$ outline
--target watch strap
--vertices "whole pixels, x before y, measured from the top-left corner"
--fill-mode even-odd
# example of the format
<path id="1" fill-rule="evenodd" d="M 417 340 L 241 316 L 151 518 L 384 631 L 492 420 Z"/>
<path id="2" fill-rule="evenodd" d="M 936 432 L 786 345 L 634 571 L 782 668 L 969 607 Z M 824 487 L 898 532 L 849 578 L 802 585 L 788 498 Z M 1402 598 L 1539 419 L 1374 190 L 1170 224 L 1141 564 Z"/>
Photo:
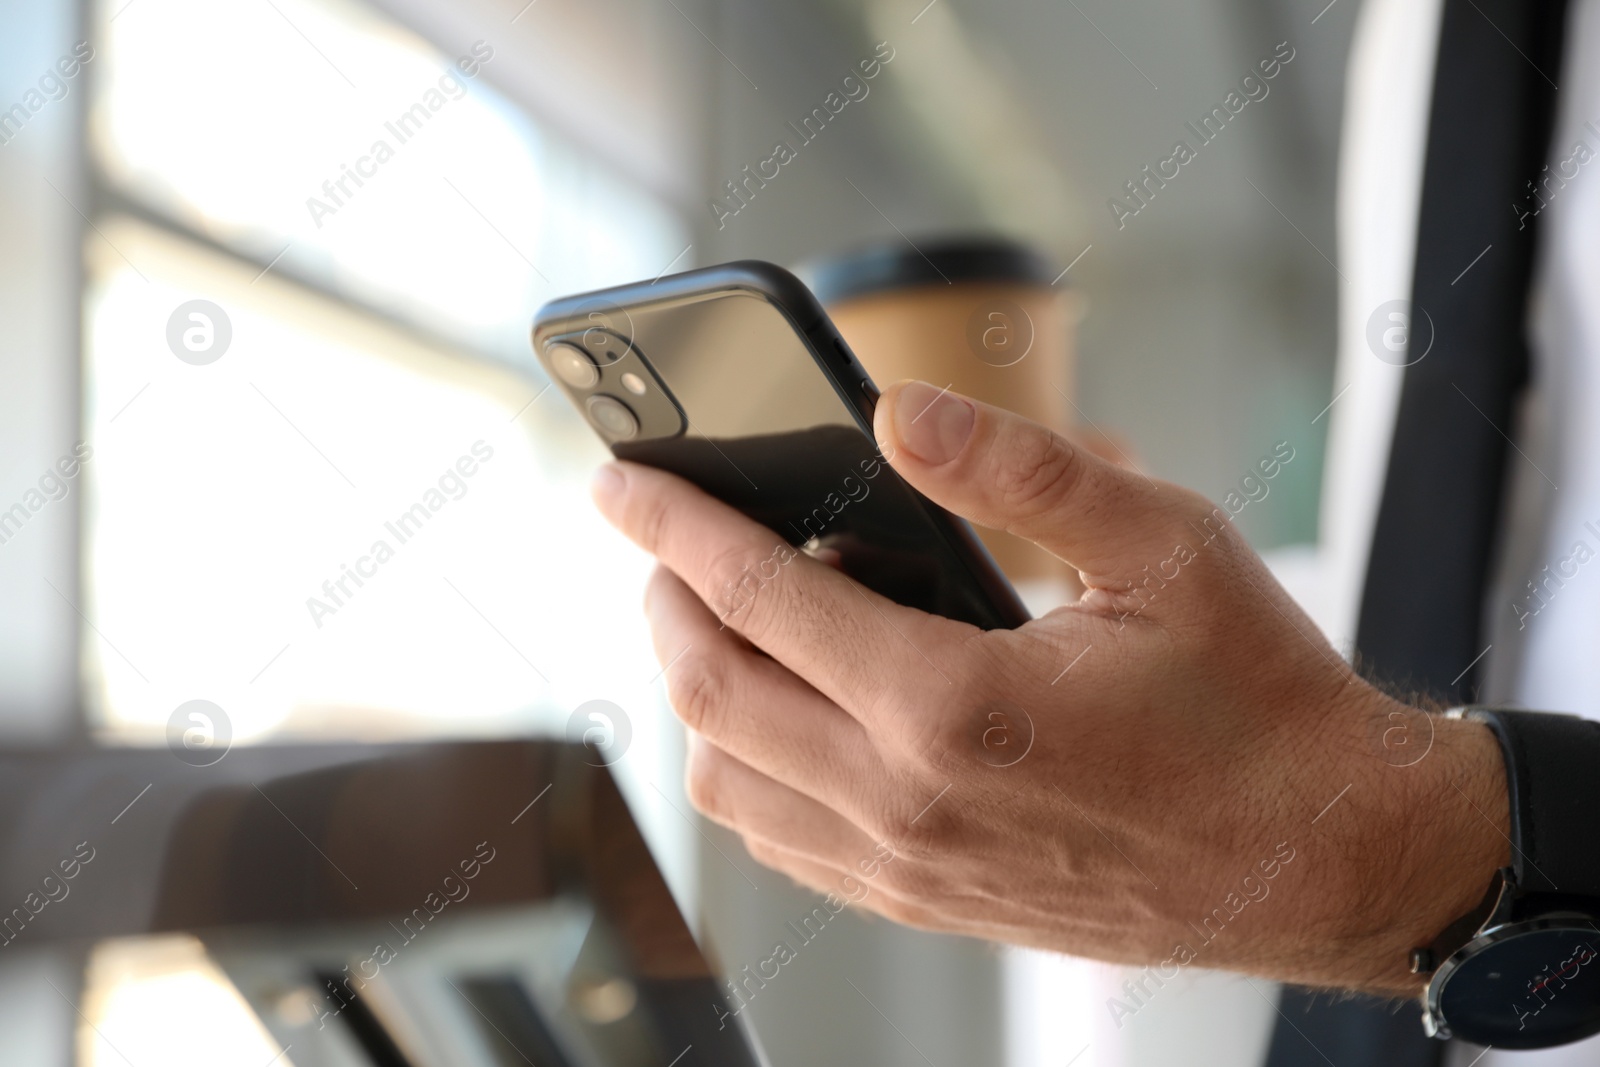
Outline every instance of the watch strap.
<path id="1" fill-rule="evenodd" d="M 1510 805 L 1512 860 L 1519 888 L 1526 893 L 1600 898 L 1600 848 L 1595 847 L 1600 833 L 1600 722 L 1565 714 L 1466 707 L 1462 716 L 1488 725 L 1499 742 L 1504 756 Z"/>

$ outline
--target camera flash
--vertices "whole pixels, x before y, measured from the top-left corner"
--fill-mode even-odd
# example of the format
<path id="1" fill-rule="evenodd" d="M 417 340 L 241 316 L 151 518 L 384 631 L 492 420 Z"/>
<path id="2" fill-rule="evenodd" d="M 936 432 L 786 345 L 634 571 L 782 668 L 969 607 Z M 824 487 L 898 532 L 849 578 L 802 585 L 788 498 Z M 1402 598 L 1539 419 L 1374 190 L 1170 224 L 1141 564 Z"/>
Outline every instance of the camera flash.
<path id="1" fill-rule="evenodd" d="M 627 372 L 621 376 L 620 380 L 623 386 L 631 393 L 637 396 L 643 396 L 647 388 L 645 381 L 637 374 L 633 372 Z"/>

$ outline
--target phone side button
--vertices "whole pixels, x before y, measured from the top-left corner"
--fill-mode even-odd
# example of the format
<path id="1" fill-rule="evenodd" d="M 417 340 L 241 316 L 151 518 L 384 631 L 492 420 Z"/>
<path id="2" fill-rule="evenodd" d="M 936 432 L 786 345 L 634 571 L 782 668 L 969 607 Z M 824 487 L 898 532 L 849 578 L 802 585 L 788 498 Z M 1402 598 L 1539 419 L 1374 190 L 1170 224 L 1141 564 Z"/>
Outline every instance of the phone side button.
<path id="1" fill-rule="evenodd" d="M 833 341 L 833 348 L 840 361 L 841 366 L 845 368 L 850 368 L 854 362 L 853 356 L 842 340 L 836 337 Z"/>
<path id="2" fill-rule="evenodd" d="M 871 380 L 864 379 L 860 384 L 861 391 L 871 403 L 875 405 L 880 396 L 880 392 Z"/>

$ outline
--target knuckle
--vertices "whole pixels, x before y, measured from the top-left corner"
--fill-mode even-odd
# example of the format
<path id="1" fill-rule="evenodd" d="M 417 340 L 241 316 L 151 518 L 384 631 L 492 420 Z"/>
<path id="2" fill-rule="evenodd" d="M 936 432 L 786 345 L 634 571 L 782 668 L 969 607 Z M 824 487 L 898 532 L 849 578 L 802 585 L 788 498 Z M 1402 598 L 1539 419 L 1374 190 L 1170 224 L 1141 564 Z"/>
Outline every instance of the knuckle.
<path id="1" fill-rule="evenodd" d="M 910 884 L 914 880 L 910 870 L 910 857 L 902 855 L 897 862 L 884 867 L 875 879 L 876 887 L 891 897 L 903 899 L 915 895 Z"/>
<path id="2" fill-rule="evenodd" d="M 641 491 L 632 495 L 634 512 L 632 525 L 637 532 L 639 542 L 646 551 L 659 556 L 663 545 L 667 542 L 671 529 L 669 508 L 665 499 L 660 493 Z"/>
<path id="3" fill-rule="evenodd" d="M 724 546 L 715 550 L 708 558 L 704 570 L 704 587 L 713 611 L 724 621 L 748 615 L 758 599 L 761 583 L 756 569 L 759 563 L 745 546 Z"/>
<path id="4" fill-rule="evenodd" d="M 882 866 L 883 873 L 895 872 L 897 878 L 905 876 L 920 864 L 938 861 L 950 855 L 954 846 L 955 824 L 950 813 L 955 783 L 943 780 L 935 784 L 924 774 L 905 775 L 903 786 L 886 792 L 866 815 L 864 829 L 876 840 L 888 842 L 894 851 L 895 861 Z"/>
<path id="5" fill-rule="evenodd" d="M 1255 557 L 1254 551 L 1239 530 L 1227 508 L 1189 490 L 1179 490 L 1165 512 L 1172 555 L 1156 564 L 1154 571 L 1163 581 L 1170 582 L 1183 573 L 1184 588 L 1195 593 L 1224 594 Z"/>
<path id="6" fill-rule="evenodd" d="M 982 710 L 990 704 L 990 687 L 982 680 L 988 676 L 983 659 L 956 652 L 946 657 L 945 672 L 958 679 L 959 695 L 927 691 L 911 695 L 913 699 L 899 701 L 886 718 L 893 726 L 887 733 L 910 779 L 935 791 L 967 775 L 981 754 L 986 724 Z"/>
<path id="7" fill-rule="evenodd" d="M 749 855 L 763 865 L 770 868 L 778 869 L 784 856 L 781 851 L 762 839 L 753 835 L 747 834 L 740 839 Z"/>
<path id="8" fill-rule="evenodd" d="M 723 656 L 691 650 L 685 653 L 668 673 L 668 699 L 679 718 L 691 729 L 707 737 L 716 737 L 716 728 L 724 719 L 732 688 L 729 668 Z"/>
<path id="9" fill-rule="evenodd" d="M 712 610 L 723 624 L 732 627 L 756 644 L 800 634 L 809 641 L 825 641 L 838 635 L 846 624 L 854 621 L 844 611 L 830 607 L 828 601 L 808 594 L 806 587 L 781 568 L 786 553 L 792 560 L 794 550 L 780 542 L 768 546 L 746 545 L 719 550 L 708 570 L 708 589 Z"/>
<path id="10" fill-rule="evenodd" d="M 708 756 L 704 750 L 706 746 L 700 746 L 701 750 L 689 760 L 685 780 L 685 793 L 695 809 L 718 822 L 725 822 L 732 813 L 727 805 L 727 793 L 723 786 L 723 780 L 716 760 Z"/>
<path id="11" fill-rule="evenodd" d="M 889 797 L 898 791 L 886 791 L 873 794 L 852 817 L 873 840 L 890 842 L 898 856 L 900 850 L 900 842 L 905 826 L 906 816 L 898 811 L 898 806 L 889 802 Z"/>
<path id="12" fill-rule="evenodd" d="M 941 890 L 937 880 L 938 865 L 929 861 L 928 857 L 901 849 L 895 862 L 884 866 L 876 879 L 877 885 L 889 898 L 898 900 L 904 907 L 914 901 L 926 901 L 936 899 L 940 896 Z"/>
<path id="13" fill-rule="evenodd" d="M 901 925 L 922 929 L 933 929 L 935 924 L 927 911 L 914 905 L 884 894 L 881 898 L 875 898 L 872 907 L 885 917 Z"/>
<path id="14" fill-rule="evenodd" d="M 1001 449 L 991 474 L 998 501 L 1008 514 L 1031 518 L 1049 512 L 1073 492 L 1083 475 L 1085 468 L 1080 454 L 1061 437 L 1042 426 L 1031 423 L 1020 423 L 1015 427 L 1005 448 Z"/>
<path id="15" fill-rule="evenodd" d="M 656 604 L 675 578 L 672 572 L 662 564 L 657 563 L 653 568 L 646 583 L 642 598 L 643 607 L 647 615 L 651 615 Z"/>
<path id="16" fill-rule="evenodd" d="M 947 818 L 934 809 L 926 811 L 917 821 L 907 823 L 902 829 L 896 844 L 897 849 L 911 862 L 906 865 L 906 870 L 914 870 L 920 865 L 931 865 L 935 867 L 951 859 L 955 853 L 953 828 Z"/>
<path id="17" fill-rule="evenodd" d="M 1216 540 L 1224 550 L 1235 551 L 1244 546 L 1245 542 L 1234 523 L 1232 516 L 1223 505 L 1215 503 L 1199 494 L 1185 490 L 1183 500 L 1188 520 L 1185 524 L 1187 529 L 1199 531 L 1206 538 Z"/>
<path id="18" fill-rule="evenodd" d="M 971 723 L 955 721 L 959 717 L 941 712 L 924 716 L 902 736 L 902 749 L 914 773 L 919 780 L 950 782 L 963 763 L 963 757 L 972 748 L 971 739 L 965 735 L 971 732 Z"/>

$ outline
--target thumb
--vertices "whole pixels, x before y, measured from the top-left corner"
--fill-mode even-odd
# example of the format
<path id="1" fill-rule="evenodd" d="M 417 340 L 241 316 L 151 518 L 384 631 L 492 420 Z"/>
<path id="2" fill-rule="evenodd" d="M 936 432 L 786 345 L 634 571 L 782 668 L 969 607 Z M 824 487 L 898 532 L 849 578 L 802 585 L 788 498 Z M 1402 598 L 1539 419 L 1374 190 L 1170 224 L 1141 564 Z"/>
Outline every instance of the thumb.
<path id="1" fill-rule="evenodd" d="M 1006 411 L 915 380 L 893 385 L 878 399 L 874 432 L 885 457 L 910 484 L 939 505 L 982 526 L 1004 530 L 1037 544 L 1083 571 L 1112 578 L 1128 574 L 1172 551 L 1174 537 L 1192 521 L 1191 539 L 1204 520 L 1226 521 L 1210 516 L 1203 501 L 1186 491 L 1110 464 L 1041 425 Z"/>

